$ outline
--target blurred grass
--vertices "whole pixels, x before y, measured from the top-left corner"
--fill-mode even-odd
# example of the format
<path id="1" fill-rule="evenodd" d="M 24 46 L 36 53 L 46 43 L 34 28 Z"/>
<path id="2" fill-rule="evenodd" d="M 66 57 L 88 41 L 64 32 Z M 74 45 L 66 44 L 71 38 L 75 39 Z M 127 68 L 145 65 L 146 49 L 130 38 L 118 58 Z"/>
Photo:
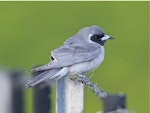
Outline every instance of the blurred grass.
<path id="1" fill-rule="evenodd" d="M 127 96 L 127 108 L 136 112 L 137 113 L 148 113 L 148 104 L 149 98 L 148 89 L 149 91 L 148 84 L 149 80 L 148 76 L 149 64 L 148 65 L 149 57 L 149 38 L 148 34 L 149 30 L 149 2 L 0 2 L 0 65 L 15 68 L 22 68 L 25 70 L 29 70 L 32 66 L 49 62 L 50 50 L 51 50 L 59 46 L 69 37 L 73 35 L 82 27 L 86 26 L 97 25 L 101 26 L 108 35 L 114 36 L 116 40 L 107 42 L 105 46 L 106 52 L 105 60 L 104 61 L 100 68 L 93 72 L 95 75 L 92 80 L 105 90 L 108 92 L 113 93 L 124 92 Z M 101 106 L 101 103 L 95 95 L 86 88 L 85 91 L 85 113 L 94 113 L 100 110 Z M 27 109 L 25 110 L 29 113 L 32 113 L 32 104 L 31 89 L 26 92 L 27 97 L 26 99 L 27 105 Z M 53 89 L 53 102 L 54 104 L 55 98 L 55 89 Z M 53 104 L 53 111 L 53 113 L 55 108 Z"/>

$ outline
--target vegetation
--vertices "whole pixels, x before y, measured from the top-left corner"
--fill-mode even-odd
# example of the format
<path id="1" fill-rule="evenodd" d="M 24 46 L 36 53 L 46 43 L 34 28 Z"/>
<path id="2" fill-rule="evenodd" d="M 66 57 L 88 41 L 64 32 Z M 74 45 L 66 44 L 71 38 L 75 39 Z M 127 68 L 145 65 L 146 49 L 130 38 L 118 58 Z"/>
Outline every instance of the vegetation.
<path id="1" fill-rule="evenodd" d="M 149 59 L 148 48 L 149 40 L 148 35 L 149 5 L 148 7 L 149 2 L 0 2 L 0 65 L 3 66 L 13 68 L 19 68 L 23 69 L 27 71 L 32 67 L 36 65 L 43 64 L 49 62 L 50 53 L 49 52 L 53 49 L 59 46 L 69 37 L 73 35 L 81 28 L 85 26 L 97 25 L 101 26 L 104 30 L 106 34 L 113 36 L 115 40 L 109 42 L 105 45 L 106 53 L 105 59 L 103 63 L 100 68 L 93 72 L 94 76 L 91 80 L 96 83 L 103 89 L 107 92 L 113 93 L 117 93 L 124 92 L 127 96 L 127 108 L 136 112 L 137 113 L 148 113 L 148 88 L 148 80 L 149 82 L 148 73 L 149 66 L 148 63 L 148 57 Z M 93 113 L 101 109 L 101 102 L 87 89 L 85 89 L 85 113 Z M 26 102 L 26 110 L 28 113 L 32 113 L 32 103 L 31 90 L 28 90 L 24 93 L 27 95 Z M 55 103 L 55 88 L 53 88 L 53 103 Z M 53 104 L 53 113 L 54 113 L 55 108 Z"/>

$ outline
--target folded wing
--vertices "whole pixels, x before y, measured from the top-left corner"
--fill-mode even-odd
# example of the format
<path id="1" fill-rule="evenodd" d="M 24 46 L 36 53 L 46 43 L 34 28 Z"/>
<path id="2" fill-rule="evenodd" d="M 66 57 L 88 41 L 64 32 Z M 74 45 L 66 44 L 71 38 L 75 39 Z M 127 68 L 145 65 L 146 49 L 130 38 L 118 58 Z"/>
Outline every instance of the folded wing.
<path id="1" fill-rule="evenodd" d="M 97 57 L 98 54 L 100 54 L 100 48 L 85 48 L 81 46 L 76 45 L 72 45 L 68 44 L 69 45 L 65 45 L 60 47 L 59 48 L 52 51 L 51 54 L 52 61 L 49 63 L 43 66 L 38 67 L 33 69 L 32 71 L 36 71 L 47 70 L 52 69 L 65 67 L 75 64 L 85 62 L 92 60 Z"/>

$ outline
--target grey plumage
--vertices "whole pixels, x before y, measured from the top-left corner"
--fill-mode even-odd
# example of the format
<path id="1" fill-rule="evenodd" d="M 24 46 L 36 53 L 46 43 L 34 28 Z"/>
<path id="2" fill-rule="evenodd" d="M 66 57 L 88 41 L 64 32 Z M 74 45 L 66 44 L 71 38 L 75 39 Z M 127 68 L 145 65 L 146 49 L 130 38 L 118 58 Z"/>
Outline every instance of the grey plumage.
<path id="1" fill-rule="evenodd" d="M 96 68 L 100 65 L 104 58 L 104 48 L 103 46 L 105 42 L 107 39 L 111 39 L 111 37 L 107 35 L 105 35 L 101 28 L 97 26 L 94 26 L 90 27 L 85 27 L 80 30 L 77 34 L 71 37 L 64 42 L 64 45 L 56 49 L 51 52 L 51 56 L 52 60 L 47 64 L 43 66 L 38 67 L 31 70 L 32 72 L 36 72 L 43 71 L 43 72 L 32 78 L 26 85 L 26 87 L 29 87 L 34 86 L 40 83 L 49 79 L 58 79 L 60 78 L 68 75 L 85 74 L 92 70 Z"/>
<path id="2" fill-rule="evenodd" d="M 44 81 L 49 79 L 53 79 L 53 75 L 54 75 L 59 71 L 62 69 L 54 69 L 52 70 L 47 70 L 42 72 L 38 74 L 36 75 L 38 76 L 34 76 L 26 85 L 26 88 L 28 88 L 36 85 Z"/>

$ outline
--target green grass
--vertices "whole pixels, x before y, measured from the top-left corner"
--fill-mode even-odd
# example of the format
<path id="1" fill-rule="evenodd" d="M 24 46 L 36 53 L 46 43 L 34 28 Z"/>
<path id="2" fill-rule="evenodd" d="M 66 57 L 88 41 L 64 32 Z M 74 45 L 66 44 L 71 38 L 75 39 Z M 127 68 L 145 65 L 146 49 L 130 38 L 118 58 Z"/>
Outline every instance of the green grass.
<path id="1" fill-rule="evenodd" d="M 148 36 L 149 28 L 149 12 L 148 14 L 149 6 L 149 2 L 0 2 L 0 16 L 1 14 L 0 23 L 0 65 L 12 68 L 21 68 L 25 70 L 25 71 L 29 70 L 32 66 L 49 62 L 50 52 L 53 49 L 63 44 L 64 41 L 69 37 L 73 35 L 82 27 L 86 26 L 97 25 L 101 26 L 108 35 L 115 37 L 115 40 L 107 42 L 105 46 L 106 52 L 105 60 L 101 66 L 94 72 L 95 76 L 93 77 L 92 81 L 96 83 L 101 87 L 108 92 L 112 93 L 116 93 L 123 92 L 127 95 L 127 108 L 136 112 L 137 113 L 148 113 L 148 104 L 149 98 L 148 89 L 149 91 L 148 84 L 149 80 L 148 76 L 149 64 L 149 40 Z M 102 108 L 101 103 L 95 95 L 90 90 L 89 92 L 86 87 L 85 92 L 85 113 L 94 113 Z M 32 113 L 32 102 L 31 91 L 27 91 L 26 94 L 27 96 L 26 101 L 27 105 L 26 110 L 28 113 Z M 53 89 L 53 102 L 54 104 L 55 98 L 54 94 L 55 89 Z M 53 104 L 53 111 L 53 113 L 55 108 Z"/>

